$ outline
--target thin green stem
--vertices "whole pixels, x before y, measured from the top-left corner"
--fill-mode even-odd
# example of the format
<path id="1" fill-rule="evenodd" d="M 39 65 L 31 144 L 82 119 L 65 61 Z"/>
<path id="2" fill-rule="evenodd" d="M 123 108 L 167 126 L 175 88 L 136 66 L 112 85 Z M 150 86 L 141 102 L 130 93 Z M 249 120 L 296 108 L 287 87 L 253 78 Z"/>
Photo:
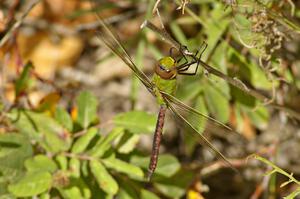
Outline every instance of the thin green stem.
<path id="1" fill-rule="evenodd" d="M 298 181 L 298 180 L 294 178 L 292 173 L 290 174 L 285 171 L 270 161 L 260 156 L 255 154 L 254 157 L 256 159 L 272 167 L 273 169 L 272 173 L 277 172 L 289 178 L 291 182 L 293 182 L 300 186 L 300 181 Z"/>

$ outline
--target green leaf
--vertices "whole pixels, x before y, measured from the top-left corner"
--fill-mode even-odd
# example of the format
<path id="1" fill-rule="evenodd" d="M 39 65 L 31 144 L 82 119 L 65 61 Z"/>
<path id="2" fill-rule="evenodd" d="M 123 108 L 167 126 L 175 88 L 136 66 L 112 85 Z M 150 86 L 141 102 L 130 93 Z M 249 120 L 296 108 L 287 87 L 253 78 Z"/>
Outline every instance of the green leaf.
<path id="1" fill-rule="evenodd" d="M 32 172 L 28 173 L 20 180 L 17 183 L 9 185 L 8 190 L 13 194 L 18 197 L 25 197 L 34 196 L 38 194 L 42 193 L 50 189 L 52 180 L 51 175 L 49 172 Z"/>
<path id="2" fill-rule="evenodd" d="M 114 179 L 108 172 L 105 168 L 99 161 L 95 160 L 91 160 L 90 162 L 90 166 L 92 174 L 93 174 L 97 181 L 99 186 L 102 190 L 108 194 L 110 194 L 115 195 L 118 191 L 119 188 L 117 183 Z"/>
<path id="3" fill-rule="evenodd" d="M 114 119 L 114 123 L 116 126 L 123 127 L 133 133 L 139 134 L 146 133 L 153 133 L 155 128 L 156 120 L 156 116 L 152 115 L 154 114 L 149 114 L 143 111 L 133 111 L 129 112 L 123 113 L 117 115 Z"/>
<path id="4" fill-rule="evenodd" d="M 79 159 L 75 158 L 71 158 L 69 164 L 70 169 L 71 173 L 72 176 L 76 177 L 80 177 L 80 165 L 81 163 Z"/>
<path id="5" fill-rule="evenodd" d="M 202 92 L 204 88 L 203 86 L 199 86 L 199 77 L 196 78 L 192 77 L 189 76 L 188 78 L 184 78 L 184 83 L 178 85 L 177 91 L 176 92 L 176 96 L 179 100 L 183 101 L 187 101 L 192 100 L 201 92 Z"/>
<path id="6" fill-rule="evenodd" d="M 57 171 L 57 166 L 55 162 L 51 159 L 48 157 L 44 155 L 37 155 L 31 158 L 26 160 L 25 162 L 25 166 L 27 170 L 27 171 L 32 172 L 42 171 L 46 172 L 47 171 L 51 173 L 53 173 L 56 169 Z"/>
<path id="7" fill-rule="evenodd" d="M 73 123 L 71 118 L 68 112 L 62 108 L 61 107 L 57 107 L 55 114 L 55 119 L 65 128 L 70 132 L 72 131 L 73 127 Z"/>
<path id="8" fill-rule="evenodd" d="M 140 137 L 140 135 L 128 133 L 124 133 L 122 137 L 121 136 L 119 143 L 118 141 L 117 149 L 119 153 L 127 154 L 134 150 L 139 141 Z"/>
<path id="9" fill-rule="evenodd" d="M 127 199 L 134 199 L 139 197 L 137 197 L 131 196 L 129 192 L 128 194 L 128 189 L 127 191 L 124 187 L 120 186 L 120 191 L 118 193 L 116 198 Z"/>
<path id="10" fill-rule="evenodd" d="M 147 169 L 148 169 L 148 166 L 150 158 L 148 156 L 144 157 L 145 156 L 132 155 L 130 159 L 130 163 L 142 168 Z"/>
<path id="11" fill-rule="evenodd" d="M 68 167 L 68 160 L 66 156 L 62 155 L 58 155 L 55 157 L 55 161 L 56 160 L 58 164 L 60 169 L 66 171 Z"/>
<path id="12" fill-rule="evenodd" d="M 253 108 L 255 107 L 256 103 L 256 99 L 254 97 L 250 96 L 244 92 L 237 88 L 233 86 L 231 86 L 231 93 L 233 97 L 235 100 L 236 101 L 242 105 L 246 107 Z"/>
<path id="13" fill-rule="evenodd" d="M 245 67 L 240 67 L 239 70 L 240 68 L 239 74 L 241 75 L 241 79 L 245 79 L 249 81 L 254 87 L 264 89 L 271 89 L 273 85 L 272 84 L 268 79 L 265 74 L 262 70 L 257 64 L 253 62 L 249 62 L 244 55 L 242 55 L 239 51 L 234 48 L 229 48 L 228 50 L 228 54 L 230 54 L 232 62 L 239 65 L 243 65 Z"/>
<path id="14" fill-rule="evenodd" d="M 20 76 L 17 80 L 15 84 L 15 95 L 18 96 L 28 88 L 28 86 L 30 78 L 30 73 L 33 68 L 33 64 L 30 62 L 28 62 L 24 67 L 22 72 Z"/>
<path id="15" fill-rule="evenodd" d="M 125 178 L 121 179 L 120 179 L 119 183 L 120 189 L 117 194 L 116 198 L 125 199 L 135 199 L 142 198 L 138 196 L 140 195 L 139 194 L 140 186 L 139 187 L 135 186 L 138 185 L 133 182 L 134 181 L 129 181 L 128 179 Z"/>
<path id="16" fill-rule="evenodd" d="M 129 175 L 129 176 L 138 177 L 142 178 L 144 175 L 143 171 L 138 167 L 123 161 L 119 159 L 113 158 L 107 158 L 102 160 L 104 164 L 106 167 Z"/>
<path id="17" fill-rule="evenodd" d="M 71 144 L 71 140 L 70 136 L 58 122 L 46 114 L 23 110 L 13 110 L 9 115 L 12 120 L 15 124 L 19 131 L 27 135 L 32 139 L 36 141 L 44 148 L 48 151 L 55 153 L 68 150 Z"/>
<path id="18" fill-rule="evenodd" d="M 144 189 L 142 189 L 141 192 L 141 198 L 144 199 L 159 199 L 159 197 L 153 193 Z"/>
<path id="19" fill-rule="evenodd" d="M 32 156 L 33 152 L 30 142 L 26 136 L 20 134 L 14 133 L 8 133 L 0 135 L 0 173 L 2 173 L 2 175 L 8 175 L 8 177 L 13 177 L 17 175 L 22 172 L 24 161 L 28 158 Z"/>
<path id="20" fill-rule="evenodd" d="M 159 156 L 158 161 L 157 168 L 155 172 L 156 173 L 162 176 L 169 177 L 170 177 L 176 173 L 180 168 L 180 164 L 176 157 L 168 154 L 163 154 Z"/>
<path id="21" fill-rule="evenodd" d="M 219 3 L 214 4 L 214 8 L 210 14 L 210 17 L 204 20 L 203 20 L 205 28 L 204 30 L 206 34 L 206 35 L 210 36 L 206 39 L 208 46 L 204 54 L 203 55 L 203 59 L 206 60 L 206 59 L 211 53 L 214 50 L 220 39 L 226 30 L 229 24 L 230 24 L 230 20 L 226 17 L 225 16 L 229 13 L 224 12 L 224 7 Z"/>
<path id="22" fill-rule="evenodd" d="M 154 182 L 154 186 L 159 192 L 163 194 L 169 198 L 182 198 L 183 195 L 186 194 L 186 191 L 195 178 L 195 172 L 187 169 L 181 168 L 181 170 L 171 177 L 156 179 L 158 180 Z"/>
<path id="23" fill-rule="evenodd" d="M 51 199 L 51 197 L 50 193 L 43 193 L 38 197 L 41 199 Z"/>
<path id="24" fill-rule="evenodd" d="M 240 103 L 236 103 L 236 105 L 234 109 L 233 108 L 234 112 L 234 113 L 236 121 L 236 126 L 235 128 L 237 132 L 241 132 L 243 130 L 244 126 L 244 119 L 242 115 L 242 110 L 240 105 L 238 104 Z"/>
<path id="25" fill-rule="evenodd" d="M 207 119 L 194 114 L 189 113 L 191 114 L 187 116 L 189 120 L 198 131 L 199 133 L 203 133 L 203 132 L 205 129 L 207 121 Z M 195 145 L 199 144 L 198 143 L 197 139 L 194 138 L 194 136 L 190 136 L 195 132 L 188 132 L 184 134 L 184 142 L 185 150 L 187 154 L 191 154 L 194 150 Z M 204 99 L 203 95 L 200 95 L 194 100 L 195 102 L 194 108 L 199 112 L 205 115 L 209 115 Z"/>
<path id="26" fill-rule="evenodd" d="M 201 95 L 200 95 L 196 98 L 195 102 L 195 106 L 194 108 L 199 112 L 205 115 L 209 115 L 207 108 L 205 104 L 204 97 Z M 203 132 L 205 128 L 207 120 L 206 118 L 202 117 L 198 117 L 198 120 L 193 123 L 197 123 L 194 125 L 199 132 Z"/>
<path id="27" fill-rule="evenodd" d="M 180 187 L 175 184 L 176 185 L 169 183 L 171 184 L 166 183 L 166 184 L 155 183 L 155 188 L 157 189 L 165 195 L 171 198 L 181 198 L 184 194 L 186 190 L 184 188 Z"/>
<path id="28" fill-rule="evenodd" d="M 157 174 L 166 177 L 170 177 L 174 175 L 180 168 L 180 166 L 179 161 L 175 158 L 177 157 L 167 154 L 163 154 L 161 155 L 160 156 L 159 154 L 157 167 L 154 174 Z M 150 158 L 148 157 L 132 156 L 132 157 L 130 161 L 131 163 L 143 168 L 148 169 L 149 162 Z"/>
<path id="29" fill-rule="evenodd" d="M 222 90 L 219 90 L 214 87 L 210 85 L 207 85 L 204 91 L 206 102 L 210 111 L 216 118 L 217 119 L 223 123 L 224 123 L 228 122 L 229 118 L 229 103 L 226 97 L 222 94 Z"/>
<path id="30" fill-rule="evenodd" d="M 0 134 L 0 198 L 14 198 L 13 196 L 9 195 L 7 189 L 8 185 L 17 180 L 24 175 L 25 170 L 24 169 L 24 161 L 28 158 L 32 156 L 33 152 L 31 144 L 28 138 L 22 134 L 12 133 L 8 132 L 4 134 Z"/>
<path id="31" fill-rule="evenodd" d="M 262 105 L 256 107 L 255 110 L 251 110 L 247 112 L 247 114 L 251 120 L 255 125 L 257 127 L 261 129 L 265 129 L 267 127 L 269 120 L 269 113 L 267 109 L 267 108 Z"/>
<path id="32" fill-rule="evenodd" d="M 112 147 L 111 142 L 119 136 L 120 134 L 124 133 L 124 129 L 122 128 L 114 128 L 106 137 L 102 137 L 91 150 L 88 151 L 88 154 L 94 157 L 99 157 L 103 156 L 106 151 L 108 151 L 108 149 Z"/>
<path id="33" fill-rule="evenodd" d="M 98 101 L 96 97 L 89 92 L 88 91 L 84 91 L 80 93 L 76 100 L 78 108 L 78 115 L 77 120 L 81 127 L 85 129 L 93 122 L 97 119 L 97 111 Z"/>
<path id="34" fill-rule="evenodd" d="M 91 196 L 92 194 L 90 189 L 81 178 L 77 178 L 71 177 L 68 186 L 62 188 L 58 188 L 59 191 L 63 198 L 74 198 L 86 199 L 91 198 Z"/>
<path id="35" fill-rule="evenodd" d="M 250 80 L 252 84 L 255 88 L 264 89 L 271 89 L 272 87 L 273 86 L 278 85 L 278 82 L 275 81 L 273 82 L 277 84 L 272 85 L 272 82 L 269 80 L 268 79 L 264 71 L 262 71 L 261 67 L 256 64 L 252 62 L 248 65 L 245 66 L 248 66 L 251 73 L 251 78 Z"/>
<path id="36" fill-rule="evenodd" d="M 10 167 L 15 167 L 15 166 L 19 167 L 19 163 L 21 164 L 20 166 L 24 165 L 22 163 L 25 159 L 26 158 L 31 156 L 33 152 L 32 149 L 30 142 L 26 136 L 20 134 L 14 133 L 7 133 L 5 134 L 0 134 L 0 167 L 4 165 L 6 165 Z M 13 162 L 14 162 L 18 163 L 14 166 Z M 15 161 L 12 160 L 15 159 Z"/>
<path id="37" fill-rule="evenodd" d="M 91 128 L 89 128 L 85 134 L 76 140 L 73 146 L 71 152 L 77 154 L 83 152 L 88 146 L 93 138 L 97 135 L 98 131 L 98 129 L 93 127 Z"/>
<path id="38" fill-rule="evenodd" d="M 183 44 L 187 45 L 187 41 L 186 37 L 184 33 L 178 25 L 177 23 L 173 22 L 171 24 L 170 22 L 170 27 L 177 41 L 178 41 L 182 44 Z"/>

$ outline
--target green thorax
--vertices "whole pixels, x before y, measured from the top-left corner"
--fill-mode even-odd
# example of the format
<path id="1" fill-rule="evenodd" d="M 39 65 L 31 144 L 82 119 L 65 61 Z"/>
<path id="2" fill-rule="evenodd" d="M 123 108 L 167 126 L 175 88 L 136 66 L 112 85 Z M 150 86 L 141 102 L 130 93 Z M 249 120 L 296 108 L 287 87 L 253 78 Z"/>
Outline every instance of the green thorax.
<path id="1" fill-rule="evenodd" d="M 161 105 L 165 104 L 165 102 L 159 91 L 163 91 L 173 96 L 176 90 L 176 76 L 172 79 L 164 79 L 160 77 L 157 73 L 155 73 L 152 78 L 152 81 L 156 86 L 158 90 L 155 90 L 155 93 L 157 98 L 157 102 Z M 174 59 L 170 57 L 165 57 L 161 59 L 160 59 L 158 63 L 159 64 L 163 66 L 164 68 L 169 69 L 173 68 L 175 65 Z"/>

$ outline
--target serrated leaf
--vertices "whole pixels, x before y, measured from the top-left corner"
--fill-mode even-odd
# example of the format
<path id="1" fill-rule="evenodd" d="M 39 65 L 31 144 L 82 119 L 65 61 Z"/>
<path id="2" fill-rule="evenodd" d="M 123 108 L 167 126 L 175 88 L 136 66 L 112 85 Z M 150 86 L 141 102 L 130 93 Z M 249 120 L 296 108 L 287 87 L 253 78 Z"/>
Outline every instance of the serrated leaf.
<path id="1" fill-rule="evenodd" d="M 231 88 L 231 94 L 235 100 L 236 101 L 242 105 L 246 107 L 253 108 L 255 107 L 256 103 L 256 99 L 254 97 L 250 96 L 244 92 L 237 88 L 233 86 Z"/>
<path id="2" fill-rule="evenodd" d="M 0 191 L 0 195 L 8 192 L 7 187 L 10 183 L 15 181 L 24 175 L 25 170 L 24 169 L 24 161 L 28 158 L 32 156 L 33 152 L 31 144 L 28 138 L 22 134 L 12 133 L 6 133 L 0 135 Z"/>
<path id="3" fill-rule="evenodd" d="M 119 159 L 113 158 L 106 158 L 108 159 L 103 159 L 102 161 L 105 165 L 106 167 L 117 171 L 123 173 L 130 175 L 128 176 L 141 177 L 141 179 L 144 175 L 143 170 L 138 167 L 134 165 L 130 164 Z"/>
<path id="4" fill-rule="evenodd" d="M 57 107 L 55 114 L 55 119 L 65 128 L 70 132 L 71 132 L 73 128 L 73 124 L 72 119 L 68 112 L 62 108 L 61 107 Z"/>
<path id="5" fill-rule="evenodd" d="M 224 123 L 228 122 L 229 118 L 229 103 L 226 97 L 222 94 L 221 90 L 214 88 L 213 86 L 207 85 L 204 90 L 205 97 L 208 108 L 212 114 L 216 117 L 216 119 L 223 123 Z"/>
<path id="6" fill-rule="evenodd" d="M 241 132 L 243 130 L 244 124 L 244 119 L 242 115 L 242 111 L 240 106 L 239 103 L 236 103 L 236 104 L 233 110 L 234 110 L 235 128 L 237 132 Z"/>
<path id="7" fill-rule="evenodd" d="M 129 112 L 123 113 L 117 115 L 114 119 L 114 124 L 117 126 L 122 127 L 129 130 L 130 132 L 138 134 L 147 133 L 153 133 L 155 128 L 156 120 L 156 116 L 152 115 L 154 114 L 149 114 L 145 112 L 141 111 L 133 111 Z"/>
<path id="8" fill-rule="evenodd" d="M 102 190 L 108 194 L 110 194 L 115 195 L 118 191 L 119 188 L 117 183 L 114 179 L 109 173 L 106 169 L 99 161 L 95 160 L 91 160 L 90 163 L 90 168 L 92 173 L 96 179 L 99 186 Z"/>
<path id="9" fill-rule="evenodd" d="M 260 128 L 261 129 L 265 129 L 267 127 L 269 120 L 269 113 L 266 107 L 262 106 L 257 106 L 254 111 L 252 110 L 247 112 L 247 114 L 256 127 Z"/>
<path id="10" fill-rule="evenodd" d="M 97 135 L 99 129 L 91 127 L 93 128 L 88 129 L 86 133 L 76 140 L 73 146 L 71 152 L 77 154 L 83 152 L 88 146 L 93 138 Z"/>
<path id="11" fill-rule="evenodd" d="M 207 108 L 205 104 L 204 97 L 201 95 L 197 97 L 195 101 L 195 106 L 194 108 L 199 112 L 205 115 L 209 115 Z M 205 128 L 207 120 L 206 118 L 202 117 L 198 117 L 198 120 L 193 123 L 197 123 L 194 125 L 198 131 L 203 132 Z"/>
<path id="12" fill-rule="evenodd" d="M 207 119 L 198 115 L 196 115 L 191 113 L 187 116 L 189 120 L 198 131 L 198 132 L 202 133 L 205 129 L 207 121 Z M 187 154 L 191 154 L 194 150 L 195 145 L 199 144 L 198 143 L 198 141 L 194 138 L 195 137 L 190 135 L 191 133 L 193 134 L 195 132 L 188 132 L 184 134 L 184 145 L 186 150 L 185 150 Z M 195 100 L 194 98 L 195 103 L 194 108 L 199 112 L 205 115 L 209 115 L 207 108 L 205 104 L 204 97 L 201 95 L 199 95 Z"/>
<path id="13" fill-rule="evenodd" d="M 49 189 L 50 189 L 52 180 L 51 174 L 48 172 L 31 172 L 26 174 L 23 178 L 16 183 L 8 186 L 8 190 L 13 194 L 18 197 L 25 197 L 34 196 L 38 194 L 42 193 Z"/>
<path id="14" fill-rule="evenodd" d="M 124 133 L 124 129 L 122 128 L 115 128 L 106 136 L 101 138 L 92 149 L 88 151 L 88 154 L 94 157 L 101 157 L 111 146 L 111 142 L 119 136 L 120 136 L 120 134 Z"/>
<path id="15" fill-rule="evenodd" d="M 24 133 L 32 139 L 36 141 L 43 147 L 48 151 L 55 153 L 68 150 L 71 144 L 70 136 L 58 122 L 46 114 L 23 110 L 13 110 L 9 115 L 12 120 L 20 132 Z"/>
<path id="16" fill-rule="evenodd" d="M 192 77 L 188 76 L 190 77 L 184 79 L 184 84 L 179 84 L 176 92 L 176 96 L 179 100 L 183 101 L 187 101 L 192 100 L 201 92 L 202 92 L 204 88 L 203 86 L 199 86 L 199 77 Z"/>
<path id="17" fill-rule="evenodd" d="M 11 160 L 17 158 L 16 160 L 17 162 L 21 162 L 26 158 L 31 156 L 33 152 L 32 149 L 30 142 L 26 136 L 20 134 L 14 133 L 7 133 L 5 134 L 1 134 L 0 137 L 0 168 L 2 164 L 3 165 L 6 165 L 6 163 L 9 163 L 10 167 L 15 167 L 11 163 L 15 161 Z M 10 160 L 9 161 L 9 162 L 6 161 Z"/>
<path id="18" fill-rule="evenodd" d="M 227 15 L 222 5 L 215 3 L 214 8 L 210 14 L 211 17 L 202 21 L 206 24 L 204 24 L 206 28 L 204 29 L 205 33 L 210 36 L 206 39 L 208 46 L 204 53 L 202 58 L 205 60 L 211 53 L 215 48 L 218 43 L 220 38 L 227 28 L 230 23 L 230 20 L 224 15 Z"/>
<path id="19" fill-rule="evenodd" d="M 96 97 L 89 92 L 88 91 L 84 91 L 80 93 L 76 100 L 76 101 L 78 108 L 78 113 L 77 120 L 81 127 L 85 129 L 86 128 L 93 122 L 97 119 L 97 111 L 98 101 Z"/>
<path id="20" fill-rule="evenodd" d="M 25 166 L 27 170 L 27 171 L 32 172 L 42 171 L 46 172 L 47 171 L 51 173 L 52 173 L 57 169 L 57 165 L 56 164 L 53 160 L 48 157 L 44 155 L 37 155 L 31 158 L 26 160 L 25 162 Z"/>
<path id="21" fill-rule="evenodd" d="M 251 76 L 251 81 L 252 85 L 256 88 L 263 89 L 270 89 L 277 84 L 278 86 L 278 82 L 274 81 L 274 85 L 271 84 L 273 83 L 269 80 L 268 79 L 264 71 L 262 71 L 261 67 L 260 67 L 256 64 L 252 62 L 248 65 L 245 66 L 248 66 L 251 73 L 250 78 Z"/>
<path id="22" fill-rule="evenodd" d="M 29 157 L 33 154 L 32 148 L 30 143 L 27 137 L 23 135 L 14 133 L 8 133 L 0 135 L 0 149 L 1 153 L 0 160 L 0 171 L 5 168 L 16 169 L 21 169 L 23 166 L 23 162 Z"/>

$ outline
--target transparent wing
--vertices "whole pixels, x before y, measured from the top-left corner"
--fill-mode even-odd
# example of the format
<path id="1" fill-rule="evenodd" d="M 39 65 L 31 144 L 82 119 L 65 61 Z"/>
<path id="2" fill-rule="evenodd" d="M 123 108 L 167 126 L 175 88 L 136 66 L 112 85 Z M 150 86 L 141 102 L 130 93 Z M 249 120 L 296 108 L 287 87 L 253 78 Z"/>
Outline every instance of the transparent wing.
<path id="1" fill-rule="evenodd" d="M 213 123 L 220 126 L 226 128 L 224 129 L 230 130 L 230 127 L 229 127 L 222 123 L 212 118 L 201 113 L 189 106 L 184 104 L 174 97 L 165 93 L 162 93 L 166 102 L 167 102 L 167 105 L 176 118 L 180 123 L 182 127 L 194 133 L 190 135 L 195 137 L 196 141 L 205 146 L 209 148 L 210 151 L 214 153 L 217 157 L 219 159 L 223 161 L 223 162 L 234 170 L 237 171 L 225 156 L 216 148 L 215 148 L 203 134 L 203 131 L 197 129 L 197 128 L 194 122 L 189 119 L 187 119 L 185 114 L 184 113 L 192 114 L 193 115 L 193 119 L 192 120 L 197 118 L 204 118 Z"/>
<path id="2" fill-rule="evenodd" d="M 175 97 L 165 92 L 161 91 L 161 93 L 168 102 L 168 103 L 173 105 L 173 107 L 179 110 L 181 111 L 179 112 L 185 111 L 183 112 L 188 112 L 193 114 L 197 116 L 195 117 L 201 117 L 205 118 L 211 122 L 216 124 L 222 127 L 223 127 L 228 130 L 232 131 L 232 129 L 230 127 L 223 123 L 209 116 L 204 114 L 189 106 L 185 104 L 179 100 Z"/>
<path id="3" fill-rule="evenodd" d="M 140 70 L 138 68 L 134 63 L 131 58 L 129 54 L 119 40 L 119 38 L 116 33 L 114 33 L 113 29 L 95 12 L 96 15 L 98 19 L 99 24 L 102 25 L 100 29 L 96 31 L 96 33 L 99 39 L 114 53 L 126 63 L 128 67 L 132 70 L 139 80 L 151 91 L 153 86 L 149 78 Z M 93 3 L 91 2 L 92 6 L 94 7 Z"/>

